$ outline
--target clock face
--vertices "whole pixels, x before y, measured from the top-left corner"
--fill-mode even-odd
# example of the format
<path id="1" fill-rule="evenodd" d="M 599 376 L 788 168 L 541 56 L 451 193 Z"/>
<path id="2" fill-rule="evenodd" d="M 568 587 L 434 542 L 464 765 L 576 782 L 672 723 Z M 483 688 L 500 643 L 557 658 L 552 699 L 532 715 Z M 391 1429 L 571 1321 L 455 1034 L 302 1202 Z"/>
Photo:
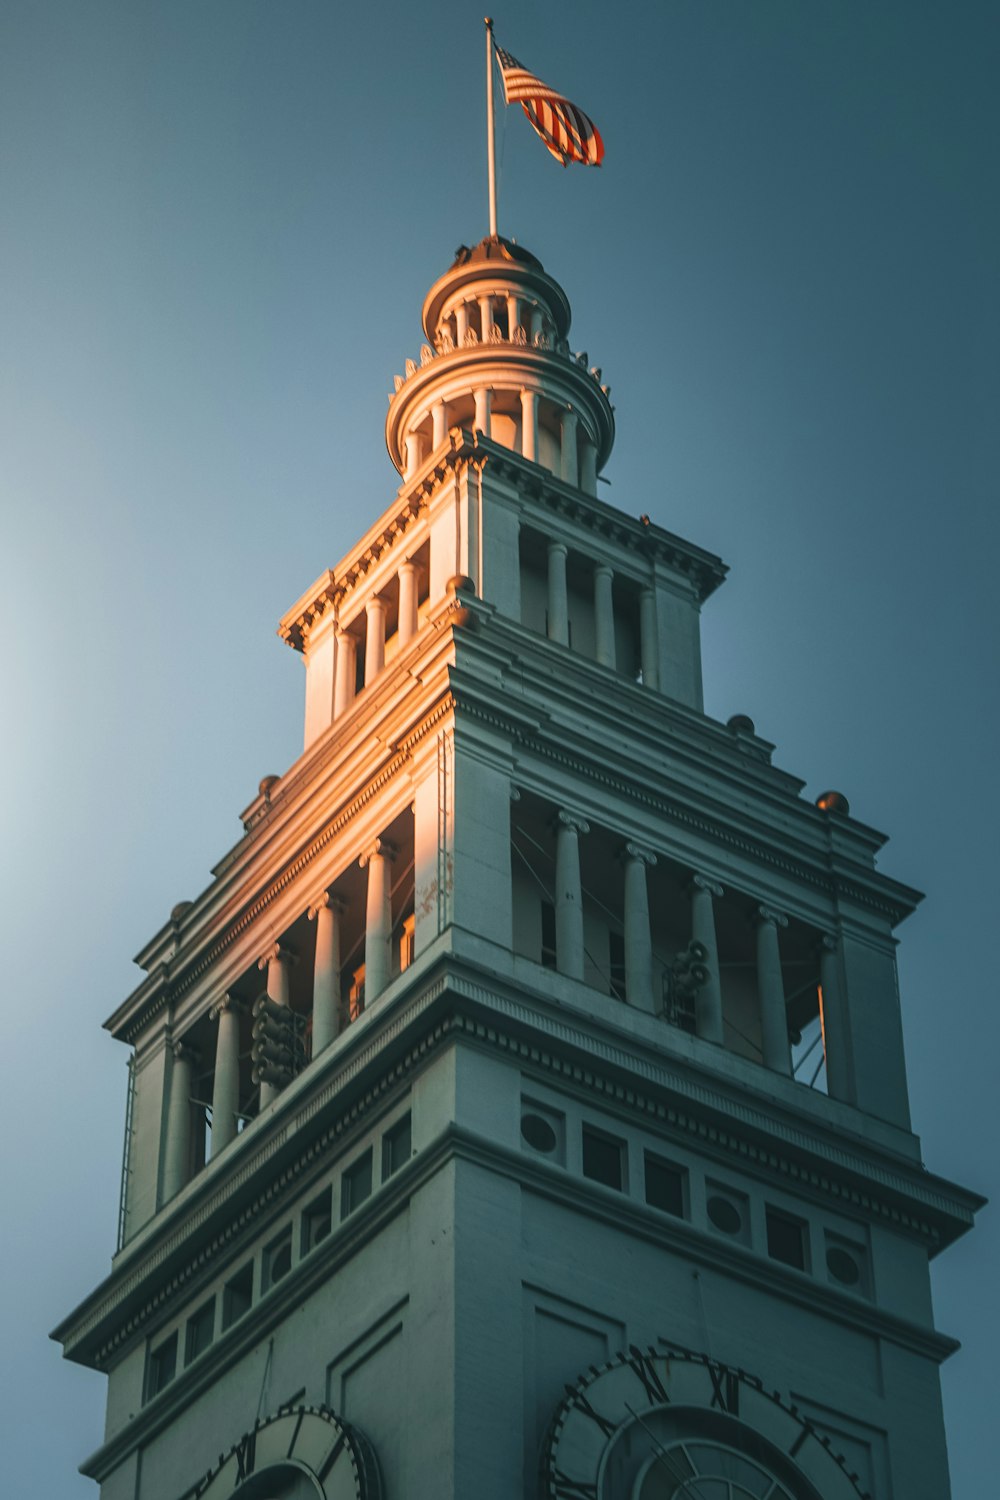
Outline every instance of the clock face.
<path id="1" fill-rule="evenodd" d="M 328 1407 L 284 1407 L 243 1435 L 198 1484 L 185 1494 L 185 1500 L 292 1500 L 382 1500 L 381 1480 L 373 1449 L 361 1432 L 340 1420 Z"/>
<path id="2" fill-rule="evenodd" d="M 550 1430 L 543 1466 L 545 1500 L 862 1500 L 863 1492 L 827 1439 L 754 1377 L 688 1351 L 670 1353 L 632 1348 L 569 1387 Z"/>

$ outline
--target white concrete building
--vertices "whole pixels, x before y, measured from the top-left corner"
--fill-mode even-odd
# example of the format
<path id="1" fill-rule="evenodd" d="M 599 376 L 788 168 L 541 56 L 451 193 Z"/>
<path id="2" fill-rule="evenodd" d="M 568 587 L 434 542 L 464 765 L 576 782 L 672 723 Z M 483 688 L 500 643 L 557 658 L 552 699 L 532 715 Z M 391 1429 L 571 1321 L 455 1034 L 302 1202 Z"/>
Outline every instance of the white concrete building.
<path id="1" fill-rule="evenodd" d="M 937 1366 L 956 1346 L 933 1328 L 927 1261 L 968 1227 L 981 1199 L 925 1172 L 908 1112 L 892 931 L 920 898 L 875 868 L 883 836 L 857 822 L 835 792 L 811 805 L 744 718 L 722 725 L 703 715 L 698 615 L 726 573 L 719 559 L 596 496 L 615 430 L 607 385 L 567 343 L 571 309 L 561 288 L 527 252 L 497 237 L 461 252 L 423 304 L 424 347 L 395 384 L 386 439 L 403 484 L 365 536 L 292 607 L 279 630 L 306 663 L 304 754 L 243 812 L 244 834 L 197 901 L 179 906 L 137 958 L 147 976 L 107 1024 L 133 1051 L 119 1245 L 110 1277 L 56 1330 L 68 1356 L 109 1375 L 105 1440 L 84 1466 L 107 1500 L 310 1497 L 406 1500 L 945 1500 L 949 1490 Z"/>

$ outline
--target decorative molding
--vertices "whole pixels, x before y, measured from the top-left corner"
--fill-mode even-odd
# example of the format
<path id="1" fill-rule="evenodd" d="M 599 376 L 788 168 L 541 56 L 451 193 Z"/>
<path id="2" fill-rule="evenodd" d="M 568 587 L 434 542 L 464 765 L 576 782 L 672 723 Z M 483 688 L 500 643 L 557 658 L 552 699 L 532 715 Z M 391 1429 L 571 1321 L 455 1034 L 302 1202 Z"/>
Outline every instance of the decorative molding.
<path id="1" fill-rule="evenodd" d="M 147 1249 L 134 1269 L 115 1273 L 94 1295 L 92 1305 L 64 1325 L 78 1347 L 162 1268 L 179 1257 L 200 1228 L 222 1219 L 211 1239 L 188 1257 L 86 1357 L 99 1369 L 181 1290 L 271 1211 L 275 1211 L 343 1133 L 362 1121 L 425 1060 L 456 1035 L 509 1056 L 586 1100 L 597 1097 L 640 1122 L 649 1119 L 740 1170 L 750 1167 L 773 1182 L 792 1182 L 850 1212 L 865 1214 L 921 1240 L 932 1252 L 945 1243 L 940 1230 L 920 1208 L 955 1219 L 961 1212 L 959 1204 L 923 1181 L 920 1166 L 894 1168 L 836 1140 L 780 1119 L 750 1098 L 736 1099 L 667 1054 L 652 1058 L 642 1038 L 630 1046 L 606 1033 L 595 1036 L 588 1017 L 544 1011 L 536 997 L 515 998 L 480 980 L 454 970 L 429 977 L 423 989 L 383 1017 L 384 1005 L 376 1002 L 358 1045 L 336 1069 L 300 1074 L 303 1097 L 274 1134 L 258 1140 L 255 1131 L 240 1139 L 247 1156 L 238 1166 L 227 1152 L 225 1174 L 217 1184 L 196 1176 L 167 1212 L 179 1218 Z M 267 1182 L 225 1222 L 225 1209 L 314 1121 L 408 1032 L 414 1033 L 411 1044 Z M 490 1012 L 487 1018 L 462 1010 L 463 1001 Z M 197 1197 L 199 1189 L 206 1195 L 185 1211 L 183 1196 Z M 910 1200 L 912 1212 L 889 1200 L 891 1194 Z M 446 996 L 453 1008 L 439 1015 Z"/>

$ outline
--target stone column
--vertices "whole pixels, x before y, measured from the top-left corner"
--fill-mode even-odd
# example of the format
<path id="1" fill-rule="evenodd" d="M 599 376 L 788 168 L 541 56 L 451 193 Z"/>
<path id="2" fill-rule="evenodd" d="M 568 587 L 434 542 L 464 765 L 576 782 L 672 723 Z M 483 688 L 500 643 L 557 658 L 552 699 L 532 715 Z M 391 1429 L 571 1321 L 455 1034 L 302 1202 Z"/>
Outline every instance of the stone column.
<path id="1" fill-rule="evenodd" d="M 543 330 L 543 318 L 541 308 L 536 304 L 531 306 L 530 317 L 529 339 L 533 344 L 535 339 Z"/>
<path id="2" fill-rule="evenodd" d="M 290 967 L 293 957 L 291 951 L 284 945 L 277 943 L 259 960 L 258 969 L 266 972 L 266 990 L 268 998 L 278 1005 L 288 1007 L 290 996 Z M 260 1088 L 260 1110 L 263 1111 L 278 1096 L 279 1090 L 276 1085 L 261 1081 Z"/>
<path id="3" fill-rule="evenodd" d="M 405 644 L 416 634 L 418 622 L 417 585 L 417 565 L 408 559 L 400 564 L 398 571 L 398 632 L 400 644 Z"/>
<path id="4" fill-rule="evenodd" d="M 840 950 L 836 938 L 826 935 L 820 940 L 819 951 L 822 1002 L 821 1019 L 823 1031 L 823 1044 L 826 1061 L 827 1089 L 830 1097 L 849 1103 L 855 1103 L 851 1078 L 847 1023 L 840 974 Z"/>
<path id="5" fill-rule="evenodd" d="M 481 337 L 483 343 L 489 343 L 494 325 L 493 304 L 492 298 L 486 294 L 478 298 L 480 311 L 481 325 Z"/>
<path id="6" fill-rule="evenodd" d="M 192 1136 L 192 1116 L 191 1103 L 193 1066 L 197 1056 L 189 1046 L 179 1042 L 173 1045 L 173 1062 L 171 1072 L 163 1169 L 163 1203 L 170 1201 L 187 1183 L 190 1165 Z"/>
<path id="7" fill-rule="evenodd" d="M 616 649 L 613 604 L 613 570 L 609 564 L 599 563 L 594 568 L 594 594 L 596 649 L 596 658 L 599 663 L 611 668 L 616 669 Z"/>
<path id="8" fill-rule="evenodd" d="M 456 346 L 463 347 L 469 328 L 467 304 L 460 304 L 455 310 L 456 336 Z"/>
<path id="9" fill-rule="evenodd" d="M 409 478 L 413 476 L 420 465 L 421 459 L 421 441 L 420 436 L 416 431 L 412 431 L 405 436 L 404 443 L 404 477 Z"/>
<path id="10" fill-rule="evenodd" d="M 562 412 L 561 421 L 561 478 L 570 485 L 577 486 L 579 481 L 579 474 L 577 444 L 577 413 L 568 407 Z"/>
<path id="11" fill-rule="evenodd" d="M 588 496 L 597 497 L 597 447 L 587 432 L 583 432 L 580 436 L 580 487 Z"/>
<path id="12" fill-rule="evenodd" d="M 312 1053 L 314 1058 L 337 1037 L 339 1030 L 341 989 L 341 942 L 340 923 L 342 903 L 325 890 L 308 912 L 308 919 L 316 921 L 316 941 L 313 982 L 312 1037 Z"/>
<path id="13" fill-rule="evenodd" d="M 522 456 L 531 461 L 537 461 L 538 449 L 538 394 L 535 390 L 521 389 L 520 396 L 522 415 Z"/>
<path id="14" fill-rule="evenodd" d="M 787 917 L 762 905 L 755 913 L 757 975 L 761 1028 L 763 1061 L 766 1067 L 790 1077 L 792 1072 L 786 1005 L 781 968 L 778 934 L 778 927 L 787 927 Z"/>
<path id="15" fill-rule="evenodd" d="M 568 605 L 566 567 L 568 548 L 563 542 L 553 541 L 548 544 L 547 554 L 548 558 L 547 634 L 549 638 L 565 645 L 569 644 L 568 621 Z"/>
<path id="16" fill-rule="evenodd" d="M 436 451 L 446 440 L 448 428 L 448 415 L 446 403 L 442 400 L 437 400 L 432 407 L 432 448 Z"/>
<path id="17" fill-rule="evenodd" d="M 659 689 L 659 675 L 656 595 L 653 587 L 644 587 L 640 595 L 640 653 L 643 684 L 655 691 Z"/>
<path id="18" fill-rule="evenodd" d="M 385 640 L 386 610 L 384 600 L 377 595 L 366 602 L 366 637 L 364 681 L 367 688 L 383 670 L 385 662 Z"/>
<path id="19" fill-rule="evenodd" d="M 489 388 L 479 387 L 474 390 L 475 413 L 474 418 L 474 428 L 479 431 L 485 436 L 489 437 L 491 429 L 491 392 Z"/>
<path id="20" fill-rule="evenodd" d="M 508 294 L 507 298 L 508 334 L 509 341 L 513 343 L 515 331 L 520 319 L 520 300 L 515 294 Z"/>
<path id="21" fill-rule="evenodd" d="M 224 995 L 209 1012 L 217 1021 L 216 1055 L 212 1099 L 212 1124 L 210 1144 L 210 1154 L 213 1159 L 237 1135 L 237 1119 L 239 1108 L 239 1071 L 240 1009 L 238 1001 L 232 996 Z"/>
<path id="22" fill-rule="evenodd" d="M 585 820 L 562 809 L 555 819 L 556 844 L 555 897 L 556 957 L 557 971 L 581 982 L 584 977 L 584 935 L 578 835 L 589 833 L 589 825 Z"/>
<path id="23" fill-rule="evenodd" d="M 698 1036 L 724 1046 L 724 1032 L 721 991 L 713 900 L 722 898 L 724 888 L 700 874 L 694 874 L 690 886 L 692 926 L 692 939 L 702 944 L 707 951 L 705 965 L 709 971 L 709 978 L 697 993 L 695 1005 L 696 1032 Z"/>
<path id="24" fill-rule="evenodd" d="M 624 893 L 624 931 L 626 998 L 629 1004 L 650 1014 L 656 1013 L 653 993 L 652 952 L 646 869 L 656 863 L 655 854 L 629 841 L 623 852 L 625 868 Z"/>
<path id="25" fill-rule="evenodd" d="M 349 709 L 355 698 L 357 665 L 356 654 L 356 641 L 354 636 L 340 630 L 337 635 L 334 698 L 334 714 L 335 720 Z"/>
<path id="26" fill-rule="evenodd" d="M 379 996 L 386 987 L 391 977 L 391 865 L 396 853 L 395 847 L 384 838 L 378 838 L 370 850 L 361 857 L 360 866 L 368 869 L 365 950 L 365 1008 Z"/>

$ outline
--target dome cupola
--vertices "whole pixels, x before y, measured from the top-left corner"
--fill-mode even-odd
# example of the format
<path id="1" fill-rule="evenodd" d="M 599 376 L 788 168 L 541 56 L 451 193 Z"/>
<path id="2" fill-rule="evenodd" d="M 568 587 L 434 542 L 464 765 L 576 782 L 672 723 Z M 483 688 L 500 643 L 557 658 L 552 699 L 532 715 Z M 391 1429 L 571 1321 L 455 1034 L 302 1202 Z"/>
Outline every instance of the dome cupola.
<path id="1" fill-rule="evenodd" d="M 501 236 L 489 236 L 473 247 L 460 246 L 452 266 L 428 291 L 421 314 L 425 338 L 419 361 L 407 360 L 404 375 L 396 378 L 386 423 L 386 440 L 390 458 L 404 478 L 411 478 L 443 443 L 450 428 L 463 427 L 479 431 L 587 493 L 596 494 L 597 475 L 609 457 L 614 439 L 614 413 L 599 368 L 589 368 L 587 354 L 572 353 L 567 340 L 572 314 L 565 292 L 530 252 Z"/>

